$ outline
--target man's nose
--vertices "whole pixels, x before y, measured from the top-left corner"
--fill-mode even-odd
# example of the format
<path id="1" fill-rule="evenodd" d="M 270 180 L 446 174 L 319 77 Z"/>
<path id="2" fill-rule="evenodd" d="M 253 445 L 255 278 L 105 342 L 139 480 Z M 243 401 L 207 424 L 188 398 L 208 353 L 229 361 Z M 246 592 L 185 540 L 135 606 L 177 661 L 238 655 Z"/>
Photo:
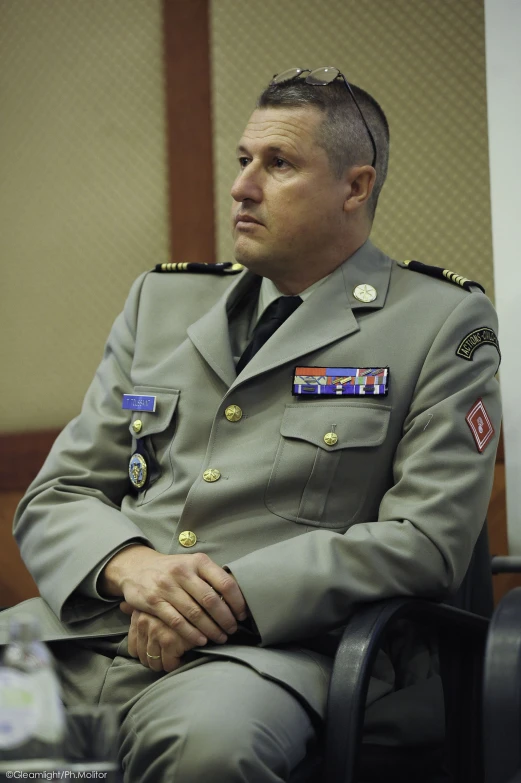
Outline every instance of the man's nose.
<path id="1" fill-rule="evenodd" d="M 250 163 L 247 167 L 242 170 L 237 177 L 231 189 L 231 194 L 234 200 L 238 202 L 242 202 L 246 200 L 251 200 L 259 203 L 262 199 L 262 193 L 259 172 L 255 170 L 254 165 Z"/>

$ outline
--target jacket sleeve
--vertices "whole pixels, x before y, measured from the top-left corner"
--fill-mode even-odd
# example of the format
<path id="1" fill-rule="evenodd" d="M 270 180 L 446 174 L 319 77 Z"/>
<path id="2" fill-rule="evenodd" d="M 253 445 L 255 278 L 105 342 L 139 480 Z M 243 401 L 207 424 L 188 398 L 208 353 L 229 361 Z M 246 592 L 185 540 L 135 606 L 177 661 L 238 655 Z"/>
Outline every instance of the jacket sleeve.
<path id="1" fill-rule="evenodd" d="M 488 299 L 480 293 L 466 294 L 440 328 L 423 363 L 393 462 L 393 485 L 382 498 L 377 520 L 354 524 L 343 534 L 325 529 L 317 530 L 266 547 L 227 564 L 241 587 L 264 645 L 288 642 L 325 632 L 346 621 L 355 604 L 395 596 L 415 596 L 441 599 L 457 589 L 464 576 L 487 511 L 492 486 L 501 415 L 499 385 L 495 376 L 500 362 L 496 347 L 487 344 L 476 349 L 470 362 L 455 354 L 458 345 L 467 334 L 486 325 L 496 329 L 496 314 Z M 466 417 L 480 399 L 495 432 L 481 452 Z"/>
<path id="2" fill-rule="evenodd" d="M 41 471 L 29 488 L 16 513 L 13 529 L 22 557 L 38 586 L 41 594 L 61 620 L 68 622 L 87 619 L 106 611 L 112 604 L 75 593 L 76 588 L 95 567 L 112 551 L 131 541 L 149 544 L 141 530 L 120 511 L 120 504 L 128 489 L 128 466 L 131 444 L 127 412 L 121 409 L 122 393 L 133 391 L 130 379 L 138 317 L 139 298 L 146 275 L 142 275 L 133 285 L 123 312 L 116 320 L 106 345 L 103 358 L 85 398 L 80 415 L 67 426 L 57 439 Z"/>

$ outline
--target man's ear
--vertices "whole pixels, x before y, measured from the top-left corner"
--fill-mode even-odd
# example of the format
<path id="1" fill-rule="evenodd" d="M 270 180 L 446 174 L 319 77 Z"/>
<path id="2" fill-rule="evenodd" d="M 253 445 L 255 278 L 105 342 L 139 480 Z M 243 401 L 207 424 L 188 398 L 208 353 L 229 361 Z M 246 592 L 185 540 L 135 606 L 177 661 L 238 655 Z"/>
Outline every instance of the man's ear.
<path id="1" fill-rule="evenodd" d="M 344 212 L 353 212 L 366 205 L 370 197 L 375 183 L 376 175 L 375 169 L 370 165 L 361 165 L 351 167 L 346 173 L 346 197 L 344 203 Z"/>

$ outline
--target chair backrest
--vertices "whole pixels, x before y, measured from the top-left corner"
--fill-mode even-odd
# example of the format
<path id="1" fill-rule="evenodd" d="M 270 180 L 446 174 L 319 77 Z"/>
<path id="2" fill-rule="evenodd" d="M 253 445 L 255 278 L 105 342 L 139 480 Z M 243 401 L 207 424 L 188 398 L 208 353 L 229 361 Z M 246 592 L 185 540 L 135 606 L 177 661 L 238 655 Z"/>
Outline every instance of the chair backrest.
<path id="1" fill-rule="evenodd" d="M 483 781 L 483 760 L 479 750 L 483 743 L 481 716 L 482 675 L 485 643 L 485 629 L 476 635 L 468 634 L 455 639 L 450 632 L 440 637 L 440 663 L 443 676 L 447 732 L 447 749 L 454 780 Z M 488 540 L 487 519 L 481 528 L 466 575 L 457 593 L 446 603 L 454 607 L 488 619 L 492 616 L 494 610 L 491 567 Z"/>
<path id="2" fill-rule="evenodd" d="M 486 783 L 510 783 L 521 779 L 521 588 L 518 587 L 506 594 L 498 604 L 491 621 L 486 648 L 483 693 L 483 736 L 484 742 Z"/>

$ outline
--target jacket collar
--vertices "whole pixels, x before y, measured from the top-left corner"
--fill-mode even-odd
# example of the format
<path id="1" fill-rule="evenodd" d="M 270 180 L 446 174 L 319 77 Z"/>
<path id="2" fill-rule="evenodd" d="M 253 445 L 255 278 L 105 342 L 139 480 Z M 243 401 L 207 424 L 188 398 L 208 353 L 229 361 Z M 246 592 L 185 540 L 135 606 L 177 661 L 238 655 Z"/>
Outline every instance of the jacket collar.
<path id="1" fill-rule="evenodd" d="M 248 271 L 240 275 L 210 311 L 188 328 L 188 335 L 199 352 L 228 387 L 234 388 L 256 376 L 304 356 L 359 330 L 359 325 L 355 313 L 384 308 L 389 285 L 392 261 L 368 240 L 360 248 L 329 276 L 325 283 L 318 288 L 275 333 L 237 377 L 230 345 L 228 326 L 228 317 L 245 298 L 257 296 L 260 278 Z M 370 285 L 378 292 L 375 301 L 366 303 L 358 301 L 353 293 L 358 285 Z"/>

